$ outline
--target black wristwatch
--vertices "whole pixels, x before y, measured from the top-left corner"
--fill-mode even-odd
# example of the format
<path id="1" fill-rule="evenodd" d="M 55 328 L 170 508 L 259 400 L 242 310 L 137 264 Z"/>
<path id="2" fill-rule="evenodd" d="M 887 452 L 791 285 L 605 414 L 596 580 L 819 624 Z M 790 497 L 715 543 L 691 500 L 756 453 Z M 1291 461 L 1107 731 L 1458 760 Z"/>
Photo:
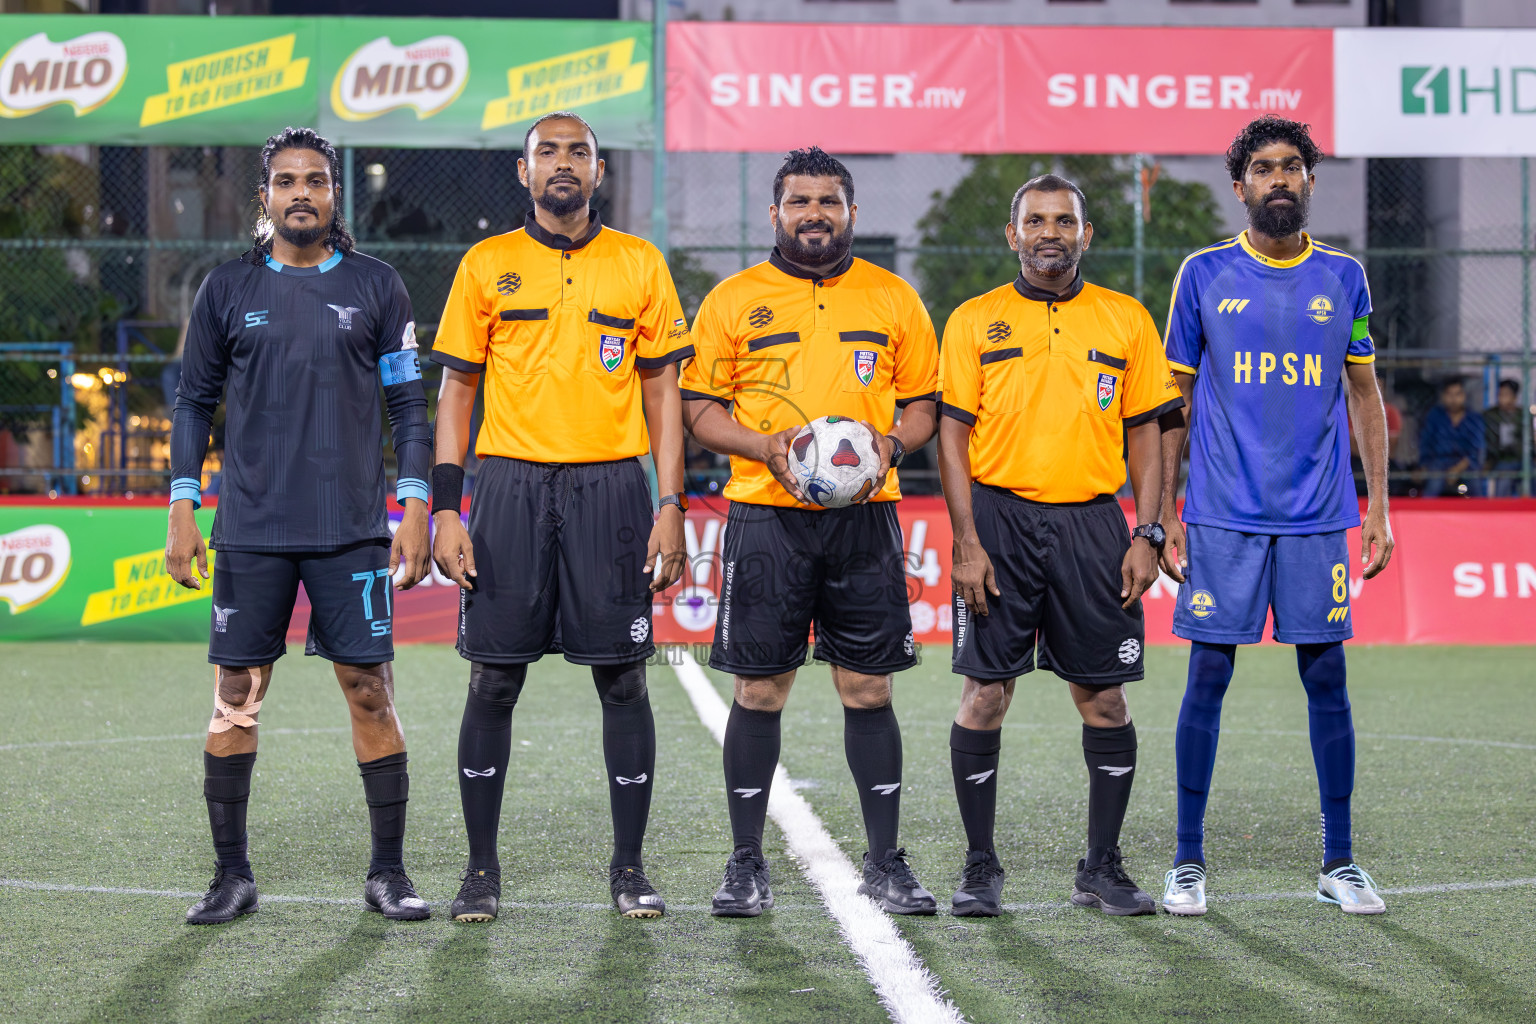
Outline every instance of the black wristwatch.
<path id="1" fill-rule="evenodd" d="M 675 505 L 685 514 L 688 509 L 688 500 L 686 494 L 682 493 L 676 493 L 665 495 L 660 497 L 658 503 L 658 512 L 662 506 Z"/>
<path id="2" fill-rule="evenodd" d="M 885 437 L 892 443 L 892 453 L 890 461 L 890 467 L 893 468 L 899 467 L 906 455 L 906 450 L 904 445 L 901 440 L 891 433 Z"/>
<path id="3" fill-rule="evenodd" d="M 1131 533 L 1132 538 L 1143 538 L 1148 540 L 1150 545 L 1156 550 L 1161 551 L 1166 543 L 1166 531 L 1158 521 L 1137 526 Z"/>

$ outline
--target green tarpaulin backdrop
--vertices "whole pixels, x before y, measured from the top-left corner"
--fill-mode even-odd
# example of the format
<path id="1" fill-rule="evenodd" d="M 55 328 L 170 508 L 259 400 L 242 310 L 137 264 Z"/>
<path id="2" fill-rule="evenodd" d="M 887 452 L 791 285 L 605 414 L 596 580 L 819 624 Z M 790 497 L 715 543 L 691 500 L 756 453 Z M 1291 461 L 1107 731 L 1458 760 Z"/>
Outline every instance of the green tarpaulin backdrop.
<path id="1" fill-rule="evenodd" d="M 542 113 L 570 107 L 588 118 L 606 148 L 648 147 L 652 138 L 652 36 L 645 22 L 558 20 L 6 15 L 0 22 L 0 144 L 199 145 L 256 145 L 285 125 L 313 125 L 337 144 L 430 148 L 519 147 L 528 122 Z"/>
<path id="2" fill-rule="evenodd" d="M 163 571 L 167 512 L 162 502 L 145 503 L 145 507 L 40 505 L 0 505 L 0 640 L 88 639 L 93 640 L 203 640 L 208 636 L 211 588 L 206 581 L 201 591 L 184 590 Z M 201 509 L 196 516 L 205 537 L 212 524 L 213 509 Z"/>

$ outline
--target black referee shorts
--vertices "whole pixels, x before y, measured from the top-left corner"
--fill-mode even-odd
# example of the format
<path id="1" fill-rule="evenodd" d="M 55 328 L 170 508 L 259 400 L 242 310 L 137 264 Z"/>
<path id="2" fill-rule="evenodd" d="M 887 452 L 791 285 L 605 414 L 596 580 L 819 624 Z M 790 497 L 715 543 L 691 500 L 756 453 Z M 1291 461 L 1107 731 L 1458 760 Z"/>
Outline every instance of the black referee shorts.
<path id="1" fill-rule="evenodd" d="M 723 580 L 710 667 L 748 677 L 780 674 L 805 664 L 809 629 L 815 627 L 815 659 L 858 672 L 879 676 L 910 668 L 916 661 L 906 586 L 900 528 L 894 502 L 879 502 L 818 511 L 731 502 L 723 542 Z"/>
<path id="2" fill-rule="evenodd" d="M 461 592 L 461 614 L 457 650 L 467 660 L 492 663 L 530 663 L 549 653 L 562 653 L 569 662 L 590 665 L 627 664 L 652 655 L 650 576 L 643 570 L 653 521 L 649 483 L 637 458 L 598 463 L 546 464 L 492 456 L 483 460 L 476 476 L 468 524 L 477 570 L 474 590 Z"/>
<path id="3" fill-rule="evenodd" d="M 1121 608 L 1121 564 L 1131 542 L 1125 516 L 1111 495 L 1082 503 L 1046 504 L 1025 500 L 1004 489 L 972 484 L 973 515 L 980 542 L 992 561 L 1000 597 L 987 596 L 988 616 L 972 615 L 958 595 L 954 596 L 953 671 L 982 680 L 1006 680 L 1034 670 L 1038 634 L 1039 666 L 1066 680 L 1086 686 L 1107 686 L 1143 678 L 1144 618 L 1139 600 L 1130 610 Z"/>

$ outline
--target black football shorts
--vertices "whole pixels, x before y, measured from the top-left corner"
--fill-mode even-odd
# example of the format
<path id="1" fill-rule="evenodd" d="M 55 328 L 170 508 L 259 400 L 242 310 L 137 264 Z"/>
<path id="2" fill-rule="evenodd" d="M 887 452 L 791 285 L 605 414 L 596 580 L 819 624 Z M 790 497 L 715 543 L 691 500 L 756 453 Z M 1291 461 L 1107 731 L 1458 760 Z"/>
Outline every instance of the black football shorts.
<path id="1" fill-rule="evenodd" d="M 390 543 L 383 539 L 363 542 L 330 552 L 260 552 L 216 550 L 213 579 L 209 662 L 228 667 L 249 667 L 273 663 L 285 653 L 287 633 L 300 582 L 312 607 L 305 653 L 345 664 L 374 664 L 393 660 L 392 619 L 393 590 L 388 569 Z"/>
<path id="2" fill-rule="evenodd" d="M 709 664 L 718 670 L 748 677 L 774 675 L 799 667 L 806 661 L 809 630 L 815 625 L 815 659 L 865 674 L 884 675 L 909 668 L 917 662 L 908 602 L 900 528 L 894 502 L 875 502 L 822 511 L 731 502 L 723 542 L 721 595 Z"/>
<path id="3" fill-rule="evenodd" d="M 568 662 L 590 665 L 628 664 L 652 655 L 650 576 L 643 570 L 653 518 L 650 486 L 639 460 L 632 458 L 612 462 L 556 464 L 489 456 L 481 462 L 474 486 L 468 522 L 477 572 L 473 591 L 462 591 L 458 651 L 467 660 L 490 663 L 532 663 L 547 653 L 562 653 Z"/>
<path id="4" fill-rule="evenodd" d="M 1048 504 L 1029 501 L 1001 488 L 972 484 L 973 519 L 983 548 L 991 559 L 1000 596 L 987 595 L 988 615 L 973 615 L 957 594 L 953 598 L 953 672 L 984 680 L 1006 680 L 1034 670 L 1038 637 L 1039 667 L 1082 686 L 1107 686 L 1143 678 L 1144 617 L 1139 600 L 1129 609 L 1121 609 L 1121 564 L 1131 541 L 1124 513 L 1111 495 L 1081 503 Z"/>

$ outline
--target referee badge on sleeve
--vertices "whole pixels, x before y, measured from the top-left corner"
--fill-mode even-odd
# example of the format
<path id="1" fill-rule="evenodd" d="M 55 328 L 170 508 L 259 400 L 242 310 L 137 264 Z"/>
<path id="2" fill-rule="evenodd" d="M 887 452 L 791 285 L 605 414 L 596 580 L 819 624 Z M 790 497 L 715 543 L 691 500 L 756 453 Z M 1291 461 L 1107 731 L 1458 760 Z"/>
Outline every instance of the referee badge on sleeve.
<path id="1" fill-rule="evenodd" d="M 870 385 L 874 375 L 877 359 L 877 353 L 869 350 L 857 350 L 854 354 L 854 361 L 856 374 L 861 383 L 866 387 Z"/>
<path id="2" fill-rule="evenodd" d="M 1099 407 L 1103 410 L 1107 410 L 1114 398 L 1117 378 L 1112 374 L 1099 372 L 1097 382 L 1097 399 Z"/>
<path id="3" fill-rule="evenodd" d="M 600 357 L 603 367 L 610 373 L 620 365 L 624 357 L 624 351 L 625 337 L 603 334 L 600 338 Z"/>

